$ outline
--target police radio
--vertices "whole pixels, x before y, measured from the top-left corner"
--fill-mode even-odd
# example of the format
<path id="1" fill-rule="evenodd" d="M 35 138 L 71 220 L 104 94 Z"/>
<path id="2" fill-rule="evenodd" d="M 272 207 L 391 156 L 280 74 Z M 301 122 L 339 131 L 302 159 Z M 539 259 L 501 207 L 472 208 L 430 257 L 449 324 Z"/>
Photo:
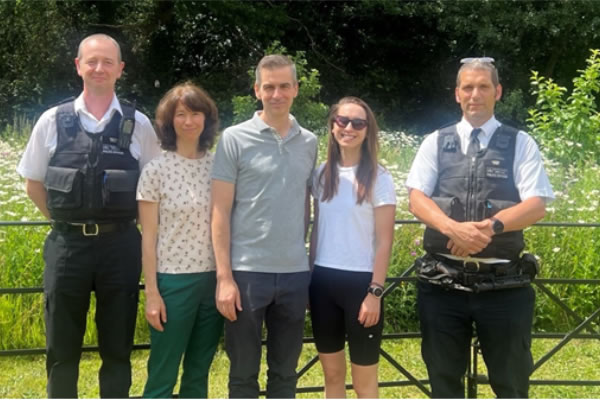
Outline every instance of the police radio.
<path id="1" fill-rule="evenodd" d="M 122 106 L 123 111 L 123 115 L 120 122 L 119 129 L 118 146 L 123 150 L 127 150 L 130 145 L 132 136 L 135 126 L 135 100 L 131 106 Z"/>

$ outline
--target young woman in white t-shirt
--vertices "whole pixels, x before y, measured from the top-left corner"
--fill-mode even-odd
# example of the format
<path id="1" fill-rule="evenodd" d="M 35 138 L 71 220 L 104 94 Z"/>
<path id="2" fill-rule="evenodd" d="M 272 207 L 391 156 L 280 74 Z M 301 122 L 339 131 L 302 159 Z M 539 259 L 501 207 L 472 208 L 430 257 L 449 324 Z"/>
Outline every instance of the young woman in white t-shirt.
<path id="1" fill-rule="evenodd" d="M 143 398 L 171 398 L 178 375 L 179 367 L 183 358 L 183 372 L 179 393 L 179 398 L 207 398 L 208 373 L 223 327 L 223 320 L 215 305 L 215 291 L 216 285 L 215 264 L 210 232 L 210 176 L 214 157 L 208 150 L 212 147 L 218 128 L 218 112 L 213 100 L 202 89 L 189 82 L 176 86 L 166 93 L 157 107 L 156 116 L 157 133 L 165 152 L 144 167 L 138 184 L 137 195 L 142 233 L 142 261 L 145 280 L 146 316 L 150 326 L 151 348 L 148 363 L 148 377 L 143 394 Z"/>
<path id="2" fill-rule="evenodd" d="M 378 398 L 378 382 L 377 371 L 383 324 L 383 311 L 382 296 L 393 240 L 396 200 L 392 177 L 377 161 L 378 127 L 372 111 L 365 102 L 355 97 L 345 97 L 332 107 L 328 120 L 329 136 L 327 159 L 315 172 L 313 181 L 314 223 L 311 239 L 311 261 L 314 265 L 310 289 L 310 306 L 313 332 L 325 378 L 325 394 L 327 398 L 345 398 L 346 362 L 344 348 L 346 334 L 348 338 L 353 386 L 358 398 Z"/>

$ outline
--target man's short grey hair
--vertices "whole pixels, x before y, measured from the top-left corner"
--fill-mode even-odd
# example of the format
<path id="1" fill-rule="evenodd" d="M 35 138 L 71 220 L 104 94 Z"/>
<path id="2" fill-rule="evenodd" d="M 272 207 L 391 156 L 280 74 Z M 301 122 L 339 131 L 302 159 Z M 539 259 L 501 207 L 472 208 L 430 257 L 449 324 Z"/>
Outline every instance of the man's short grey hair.
<path id="1" fill-rule="evenodd" d="M 80 43 L 78 49 L 78 53 L 77 57 L 81 59 L 82 53 L 82 49 L 85 43 L 91 40 L 106 40 L 112 42 L 117 49 L 118 57 L 118 62 L 122 62 L 122 56 L 120 46 L 116 40 L 110 36 L 102 33 L 93 34 L 83 39 Z"/>
<path id="2" fill-rule="evenodd" d="M 289 57 L 283 55 L 277 54 L 269 55 L 263 57 L 258 64 L 255 71 L 255 83 L 260 86 L 261 82 L 261 78 L 260 73 L 262 69 L 272 69 L 284 67 L 290 67 L 291 69 L 294 83 L 297 83 L 297 72 L 295 64 Z"/>
<path id="3" fill-rule="evenodd" d="M 462 65 L 458 71 L 456 79 L 456 87 L 460 87 L 460 77 L 462 72 L 466 70 L 483 70 L 490 71 L 491 77 L 492 82 L 495 87 L 499 85 L 499 79 L 498 72 L 496 68 L 493 63 L 489 62 L 485 62 L 478 60 L 474 61 L 462 64 Z"/>

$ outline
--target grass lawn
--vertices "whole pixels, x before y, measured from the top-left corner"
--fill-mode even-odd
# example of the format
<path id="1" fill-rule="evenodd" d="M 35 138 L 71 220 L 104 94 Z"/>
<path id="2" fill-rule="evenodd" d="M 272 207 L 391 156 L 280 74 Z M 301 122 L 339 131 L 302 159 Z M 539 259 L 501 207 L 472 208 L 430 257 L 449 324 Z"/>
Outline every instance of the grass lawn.
<path id="1" fill-rule="evenodd" d="M 600 380 L 600 371 L 597 367 L 600 361 L 600 342 L 589 340 L 573 340 L 533 374 L 532 379 L 575 380 Z M 0 357 L 0 398 L 45 398 L 45 383 L 44 356 Z M 405 339 L 385 342 L 383 348 L 395 358 L 402 366 L 419 379 L 426 379 L 425 368 L 420 356 L 419 339 Z M 530 397 L 535 398 L 600 398 L 600 386 L 540 386 L 531 386 Z M 94 353 L 85 353 L 82 358 L 79 388 L 79 395 L 83 398 L 97 398 L 99 394 L 97 380 L 97 373 L 100 363 L 98 355 Z M 214 398 L 223 398 L 227 396 L 227 375 L 229 363 L 225 353 L 221 348 L 217 353 L 213 363 L 210 378 L 209 397 Z M 133 375 L 132 396 L 141 396 L 146 376 L 147 351 L 136 351 L 132 357 Z M 381 388 L 380 393 L 382 398 L 424 398 L 424 394 L 412 385 L 403 387 Z M 317 363 L 299 380 L 298 387 L 322 386 L 321 368 Z M 382 359 L 380 363 L 380 381 L 406 381 L 405 377 L 386 361 Z M 559 341 L 555 340 L 534 340 L 534 360 L 538 359 Z M 301 366 L 317 354 L 312 344 L 306 344 L 301 357 Z M 494 398 L 493 393 L 488 385 L 479 385 L 478 398 Z M 323 392 L 298 394 L 298 398 L 323 398 Z M 260 378 L 263 389 L 266 375 L 263 367 Z M 481 359 L 479 373 L 485 374 L 485 369 Z M 354 393 L 350 389 L 347 396 L 354 397 Z"/>

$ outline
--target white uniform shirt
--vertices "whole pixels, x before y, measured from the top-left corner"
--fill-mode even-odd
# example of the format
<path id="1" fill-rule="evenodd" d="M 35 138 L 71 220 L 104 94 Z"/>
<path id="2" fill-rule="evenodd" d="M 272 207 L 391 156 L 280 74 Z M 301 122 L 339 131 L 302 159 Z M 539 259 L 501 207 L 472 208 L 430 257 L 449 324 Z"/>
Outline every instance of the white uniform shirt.
<path id="1" fill-rule="evenodd" d="M 515 183 L 522 201 L 532 197 L 541 197 L 547 203 L 554 199 L 553 191 L 545 171 L 542 159 L 537 144 L 526 132 L 519 131 L 517 136 L 513 172 Z M 438 130 L 426 137 L 418 151 L 405 184 L 408 190 L 416 189 L 431 197 L 435 188 L 438 177 Z M 481 149 L 486 149 L 493 134 L 502 124 L 493 117 L 481 126 L 482 131 L 478 137 Z M 456 126 L 461 143 L 461 151 L 466 154 L 473 126 L 463 118 Z"/>
<path id="2" fill-rule="evenodd" d="M 532 197 L 540 197 L 547 203 L 553 200 L 554 196 L 552 188 L 544 168 L 543 162 L 537 144 L 526 132 L 519 131 L 516 140 L 515 156 L 513 167 L 513 173 L 515 184 L 522 201 Z M 430 198 L 438 181 L 438 137 L 439 131 L 435 131 L 424 140 L 415 157 L 405 184 L 408 190 L 416 189 L 421 191 Z M 478 136 L 481 150 L 487 148 L 493 134 L 502 124 L 493 117 L 481 126 L 482 131 Z M 466 154 L 470 139 L 471 132 L 475 128 L 463 117 L 456 127 L 461 143 L 461 151 Z M 484 260 L 490 262 L 501 262 L 505 260 L 493 258 Z M 449 258 L 456 259 L 464 259 L 448 254 L 443 255 Z"/>
<path id="3" fill-rule="evenodd" d="M 45 177 L 48 164 L 55 151 L 57 143 L 56 114 L 58 107 L 53 107 L 43 113 L 35 125 L 25 151 L 17 168 L 17 172 L 23 177 L 31 180 L 43 182 Z M 147 162 L 160 154 L 160 146 L 151 122 L 144 114 L 135 111 L 135 127 L 129 149 L 133 157 L 138 160 L 141 169 Z M 84 129 L 90 133 L 102 132 L 116 111 L 122 114 L 121 106 L 115 94 L 111 103 L 105 114 L 98 120 L 87 110 L 82 94 L 74 101 L 74 108 Z"/>
<path id="4" fill-rule="evenodd" d="M 312 189 L 314 198 L 319 200 L 318 233 L 315 264 L 320 266 L 349 271 L 364 272 L 373 272 L 375 253 L 375 219 L 374 212 L 375 208 L 386 205 L 396 205 L 396 201 L 394 183 L 391 174 L 379 166 L 377 177 L 373 187 L 372 201 L 364 201 L 359 206 L 356 202 L 356 174 L 357 167 L 338 167 L 339 181 L 337 194 L 329 201 L 325 202 L 321 201 L 322 191 L 322 185 L 317 184 L 319 175 L 323 168 L 323 163 L 314 173 Z"/>

